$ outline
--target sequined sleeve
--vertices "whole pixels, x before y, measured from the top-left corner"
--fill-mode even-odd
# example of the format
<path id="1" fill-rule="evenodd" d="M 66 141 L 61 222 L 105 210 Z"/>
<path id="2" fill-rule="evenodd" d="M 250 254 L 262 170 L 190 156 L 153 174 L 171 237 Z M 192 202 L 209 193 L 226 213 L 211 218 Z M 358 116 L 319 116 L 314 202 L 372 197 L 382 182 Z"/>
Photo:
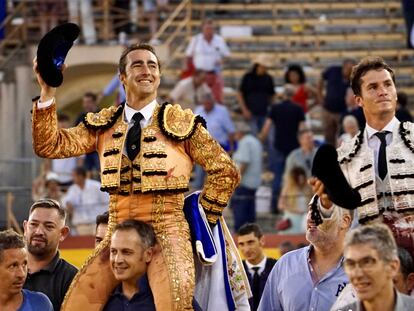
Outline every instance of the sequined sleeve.
<path id="1" fill-rule="evenodd" d="M 78 126 L 66 129 L 58 129 L 56 107 L 55 103 L 46 108 L 40 109 L 37 108 L 37 102 L 34 102 L 32 120 L 32 135 L 34 152 L 39 156 L 45 158 L 64 158 L 77 156 L 94 151 L 96 147 L 96 131 L 87 129 L 82 122 Z"/>
<path id="2" fill-rule="evenodd" d="M 229 156 L 215 140 L 210 135 L 206 129 L 199 123 L 194 133 L 190 139 L 186 141 L 188 152 L 195 162 L 201 165 L 207 173 L 207 179 L 201 197 L 200 202 L 206 213 L 209 222 L 215 223 L 227 204 L 234 190 L 240 181 L 240 173 L 236 166 Z"/>

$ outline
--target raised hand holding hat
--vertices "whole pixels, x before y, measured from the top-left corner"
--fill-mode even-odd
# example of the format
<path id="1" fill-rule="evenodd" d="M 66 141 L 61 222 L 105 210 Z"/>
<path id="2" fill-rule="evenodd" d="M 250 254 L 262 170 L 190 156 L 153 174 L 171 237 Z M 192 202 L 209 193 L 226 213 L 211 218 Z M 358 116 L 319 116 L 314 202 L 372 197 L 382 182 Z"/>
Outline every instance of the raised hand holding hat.
<path id="1" fill-rule="evenodd" d="M 348 183 L 343 173 L 337 160 L 338 155 L 336 149 L 332 146 L 328 144 L 320 146 L 315 155 L 312 167 L 312 175 L 318 178 L 324 184 L 325 190 L 331 201 L 340 207 L 352 210 L 357 208 L 361 202 L 361 198 L 359 192 L 351 187 Z"/>
<path id="2" fill-rule="evenodd" d="M 69 50 L 73 45 L 73 43 L 79 35 L 80 31 L 79 27 L 73 23 L 65 23 L 54 28 L 45 35 L 41 40 L 38 46 L 37 53 L 37 62 L 35 70 L 46 84 L 51 87 L 57 87 L 61 85 L 63 81 L 62 71 L 65 59 Z M 40 80 L 38 84 L 42 84 Z"/>

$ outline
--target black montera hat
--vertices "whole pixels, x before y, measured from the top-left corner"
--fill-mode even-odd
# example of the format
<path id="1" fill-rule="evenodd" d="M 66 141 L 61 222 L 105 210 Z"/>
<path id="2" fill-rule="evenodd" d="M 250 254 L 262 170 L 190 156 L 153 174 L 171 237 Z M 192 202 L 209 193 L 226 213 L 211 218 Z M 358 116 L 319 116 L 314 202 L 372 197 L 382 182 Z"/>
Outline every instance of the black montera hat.
<path id="1" fill-rule="evenodd" d="M 327 195 L 332 202 L 341 207 L 352 210 L 357 208 L 361 201 L 361 197 L 358 191 L 352 188 L 348 183 L 341 169 L 337 159 L 338 155 L 336 149 L 331 145 L 325 144 L 320 146 L 315 155 L 312 167 L 312 175 L 316 177 L 323 182 Z"/>
<path id="2" fill-rule="evenodd" d="M 37 53 L 37 64 L 40 75 L 47 85 L 53 87 L 57 87 L 61 85 L 63 81 L 63 76 L 61 71 L 62 65 L 63 65 L 67 54 L 80 32 L 80 28 L 75 23 L 65 23 L 54 28 L 45 35 L 41 40 L 38 46 Z"/>

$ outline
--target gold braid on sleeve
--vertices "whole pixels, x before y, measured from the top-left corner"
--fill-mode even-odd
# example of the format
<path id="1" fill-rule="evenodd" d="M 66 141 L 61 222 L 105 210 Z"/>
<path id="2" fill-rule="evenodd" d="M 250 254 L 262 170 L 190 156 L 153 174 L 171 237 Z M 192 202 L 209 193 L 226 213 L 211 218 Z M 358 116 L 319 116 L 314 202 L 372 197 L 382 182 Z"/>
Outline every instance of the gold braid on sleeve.
<path id="1" fill-rule="evenodd" d="M 77 156 L 94 151 L 96 147 L 96 131 L 91 130 L 86 128 L 84 124 L 80 123 L 78 126 L 66 129 L 58 128 L 58 125 L 56 109 L 56 104 L 54 103 L 45 108 L 39 109 L 37 107 L 37 101 L 33 101 L 32 120 L 32 129 L 33 149 L 38 156 L 45 158 L 64 158 Z"/>
<path id="2" fill-rule="evenodd" d="M 217 219 L 221 216 L 223 211 L 231 197 L 234 190 L 240 182 L 240 174 L 238 169 L 230 157 L 217 142 L 213 139 L 205 128 L 199 123 L 192 137 L 186 143 L 190 156 L 199 164 L 200 164 L 207 173 L 207 179 L 201 195 L 200 202 L 206 213 L 207 218 L 210 223 L 216 223 Z"/>
<path id="3" fill-rule="evenodd" d="M 113 126 L 117 120 L 121 115 L 123 111 L 123 106 L 121 105 L 117 107 L 113 106 L 105 108 L 100 111 L 96 113 L 87 113 L 83 121 L 84 125 L 89 129 L 94 130 L 102 130 L 107 129 Z"/>

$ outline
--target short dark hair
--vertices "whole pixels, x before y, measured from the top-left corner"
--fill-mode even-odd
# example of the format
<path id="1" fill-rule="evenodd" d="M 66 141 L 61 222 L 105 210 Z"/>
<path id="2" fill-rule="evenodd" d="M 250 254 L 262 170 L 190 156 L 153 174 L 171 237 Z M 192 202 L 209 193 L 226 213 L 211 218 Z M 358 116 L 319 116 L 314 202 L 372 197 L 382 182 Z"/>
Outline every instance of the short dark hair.
<path id="1" fill-rule="evenodd" d="M 145 43 L 141 43 L 137 44 L 134 44 L 127 47 L 122 53 L 119 62 L 118 68 L 119 74 L 125 74 L 126 70 L 126 58 L 129 53 L 135 50 L 146 50 L 154 54 L 157 60 L 159 70 L 161 73 L 161 63 L 155 51 L 154 47 L 149 44 Z"/>
<path id="2" fill-rule="evenodd" d="M 29 215 L 31 215 L 35 209 L 40 208 L 52 209 L 56 209 L 57 210 L 60 217 L 64 222 L 66 218 L 66 213 L 65 209 L 61 207 L 59 202 L 53 199 L 48 198 L 46 199 L 41 199 L 34 202 L 30 208 L 29 213 Z"/>
<path id="3" fill-rule="evenodd" d="M 81 166 L 76 167 L 74 170 L 73 168 L 73 172 L 77 175 L 81 176 L 85 178 L 87 176 L 87 172 L 85 168 Z"/>
<path id="4" fill-rule="evenodd" d="M 98 214 L 96 217 L 96 227 L 97 227 L 101 224 L 108 224 L 109 222 L 109 213 L 107 212 L 102 213 L 104 214 Z"/>
<path id="5" fill-rule="evenodd" d="M 214 25 L 214 20 L 212 18 L 208 17 L 208 18 L 203 19 L 201 24 L 201 28 L 205 25 L 207 24 Z"/>
<path id="6" fill-rule="evenodd" d="M 0 231 L 0 262 L 2 262 L 3 258 L 3 254 L 4 250 L 13 249 L 18 249 L 25 248 L 26 246 L 23 236 L 17 233 L 11 229 L 7 229 L 9 230 Z"/>
<path id="7" fill-rule="evenodd" d="M 385 69 L 391 74 L 392 80 L 395 85 L 395 76 L 394 72 L 388 64 L 380 57 L 365 57 L 355 66 L 353 67 L 350 80 L 351 82 L 351 87 L 353 91 L 356 96 L 361 96 L 361 79 L 368 71 L 373 70 L 378 70 Z"/>
<path id="8" fill-rule="evenodd" d="M 286 72 L 285 71 L 284 79 L 285 83 L 291 83 L 291 81 L 289 79 L 289 73 L 293 71 L 296 72 L 299 76 L 299 82 L 302 84 L 306 82 L 306 76 L 302 67 L 298 64 L 292 64 L 290 65 L 289 65 Z"/>
<path id="9" fill-rule="evenodd" d="M 251 234 L 249 233 L 254 233 L 254 236 L 260 239 L 263 235 L 263 233 L 259 225 L 255 223 L 247 223 L 245 224 L 239 228 L 238 232 L 237 232 L 239 236 L 246 235 Z"/>
<path id="10" fill-rule="evenodd" d="M 405 248 L 399 247 L 398 248 L 398 255 L 400 262 L 400 269 L 405 279 L 407 278 L 410 273 L 414 273 L 414 261 L 410 253 Z"/>
<path id="11" fill-rule="evenodd" d="M 302 128 L 304 129 L 300 129 L 298 132 L 297 137 L 299 138 L 303 135 L 307 133 L 312 133 L 313 135 L 313 131 L 309 128 Z"/>
<path id="12" fill-rule="evenodd" d="M 146 247 L 147 248 L 155 246 L 156 242 L 156 237 L 155 232 L 153 228 L 150 224 L 145 223 L 145 222 L 133 219 L 128 219 L 116 225 L 114 232 L 118 231 L 135 230 L 142 241 Z"/>
<path id="13" fill-rule="evenodd" d="M 85 93 L 84 93 L 83 97 L 88 97 L 92 99 L 94 101 L 98 100 L 97 99 L 97 95 L 95 93 L 91 92 L 87 92 Z"/>

